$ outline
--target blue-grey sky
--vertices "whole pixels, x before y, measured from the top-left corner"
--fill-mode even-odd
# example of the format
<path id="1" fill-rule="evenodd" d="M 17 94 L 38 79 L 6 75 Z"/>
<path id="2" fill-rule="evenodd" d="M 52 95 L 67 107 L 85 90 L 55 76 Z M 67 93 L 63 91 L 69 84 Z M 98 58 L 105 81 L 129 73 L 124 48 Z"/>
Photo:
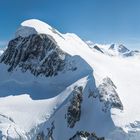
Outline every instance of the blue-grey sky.
<path id="1" fill-rule="evenodd" d="M 44 21 L 56 28 L 61 32 L 65 33 L 66 32 L 73 32 L 80 36 L 82 39 L 91 40 L 98 43 L 122 43 L 126 45 L 130 48 L 140 48 L 140 0 L 0 0 L 0 46 L 4 45 L 8 40 L 14 36 L 14 33 L 22 21 L 27 19 L 36 18 Z"/>

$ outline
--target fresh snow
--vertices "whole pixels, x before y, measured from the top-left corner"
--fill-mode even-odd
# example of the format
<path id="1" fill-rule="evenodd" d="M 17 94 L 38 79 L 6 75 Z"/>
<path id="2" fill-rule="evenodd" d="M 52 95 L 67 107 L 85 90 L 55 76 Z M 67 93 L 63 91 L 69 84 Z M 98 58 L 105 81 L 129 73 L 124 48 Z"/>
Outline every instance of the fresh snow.
<path id="1" fill-rule="evenodd" d="M 0 56 L 3 54 L 4 50 L 2 49 L 0 49 Z"/>
<path id="2" fill-rule="evenodd" d="M 34 19 L 23 22 L 16 33 L 16 37 L 20 35 L 24 37 L 34 34 L 46 34 L 51 36 L 62 50 L 75 58 L 76 63 L 78 66 L 78 71 L 61 73 L 61 74 L 55 77 L 45 78 L 47 77 L 35 77 L 28 72 L 23 73 L 19 70 L 9 73 L 6 71 L 7 67 L 3 64 L 0 65 L 0 75 L 1 79 L 0 84 L 0 91 L 1 95 L 0 102 L 1 109 L 0 114 L 7 116 L 13 119 L 20 133 L 24 134 L 31 133 L 34 128 L 38 132 L 39 127 L 43 125 L 47 128 L 54 119 L 55 126 L 54 135 L 55 140 L 67 140 L 75 134 L 75 131 L 80 130 L 95 131 L 100 136 L 105 136 L 109 140 L 139 140 L 138 134 L 140 130 L 140 125 L 136 124 L 140 121 L 140 108 L 139 110 L 140 102 L 139 100 L 140 96 L 140 59 L 137 57 L 130 57 L 126 58 L 118 57 L 111 57 L 91 50 L 87 44 L 76 35 L 72 33 L 63 34 L 54 29 L 49 25 L 41 21 Z M 100 103 L 97 99 L 88 98 L 88 87 L 92 88 L 94 89 L 100 85 L 104 77 L 110 77 L 116 86 L 117 88 L 117 92 L 124 107 L 123 111 L 116 109 L 111 109 L 111 113 L 106 113 L 102 112 Z M 73 129 L 68 128 L 66 123 L 65 114 L 69 103 L 67 102 L 75 85 L 83 85 L 85 91 L 84 94 L 84 100 L 82 104 L 82 112 L 80 120 Z M 0 129 L 3 133 L 7 131 L 7 124 L 9 124 L 9 118 L 8 120 L 0 125 Z M 131 133 L 127 135 L 125 134 L 119 134 L 124 132 L 128 133 L 132 131 L 137 134 L 130 137 Z M 107 54 L 107 47 L 101 46 L 101 48 L 106 50 Z M 135 131 L 134 129 L 131 124 L 135 124 Z M 120 132 L 120 127 L 123 131 Z M 114 129 L 118 127 L 118 130 Z"/>

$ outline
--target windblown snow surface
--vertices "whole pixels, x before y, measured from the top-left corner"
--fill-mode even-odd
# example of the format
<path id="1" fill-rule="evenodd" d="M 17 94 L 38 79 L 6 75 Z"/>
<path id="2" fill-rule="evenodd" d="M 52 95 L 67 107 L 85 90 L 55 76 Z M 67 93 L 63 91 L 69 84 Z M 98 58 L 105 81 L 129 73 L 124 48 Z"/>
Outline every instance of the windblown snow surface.
<path id="1" fill-rule="evenodd" d="M 16 31 L 16 37 L 21 36 L 26 37 L 32 34 L 46 34 L 52 36 L 56 43 L 63 51 L 72 56 L 77 67 L 77 71 L 65 71 L 61 72 L 56 76 L 51 77 L 39 76 L 37 77 L 33 75 L 28 71 L 23 73 L 19 68 L 11 72 L 6 71 L 8 66 L 2 63 L 0 65 L 0 107 L 0 130 L 1 140 L 18 140 L 22 139 L 35 140 L 38 134 L 43 131 L 47 137 L 49 129 L 52 127 L 52 122 L 55 127 L 53 130 L 52 136 L 54 140 L 68 140 L 78 131 L 82 131 L 95 132 L 100 137 L 105 137 L 106 140 L 140 140 L 140 62 L 139 57 L 113 57 L 91 50 L 85 42 L 80 39 L 77 35 L 70 33 L 63 34 L 42 21 L 31 19 L 33 20 L 28 20 L 22 23 L 20 28 Z M 103 79 L 108 77 L 112 80 L 116 87 L 116 91 L 123 105 L 123 110 L 111 107 L 109 111 L 105 112 L 102 109 L 102 104 L 98 98 L 89 97 L 89 89 L 96 92 L 97 88 L 103 83 Z M 79 87 L 79 86 L 83 87 L 83 100 L 81 106 L 81 113 L 80 120 L 76 122 L 75 126 L 73 128 L 69 128 L 67 124 L 67 119 L 66 117 L 67 111 L 73 91 L 76 86 Z"/>
<path id="2" fill-rule="evenodd" d="M 2 55 L 4 51 L 3 49 L 0 49 L 0 55 Z"/>

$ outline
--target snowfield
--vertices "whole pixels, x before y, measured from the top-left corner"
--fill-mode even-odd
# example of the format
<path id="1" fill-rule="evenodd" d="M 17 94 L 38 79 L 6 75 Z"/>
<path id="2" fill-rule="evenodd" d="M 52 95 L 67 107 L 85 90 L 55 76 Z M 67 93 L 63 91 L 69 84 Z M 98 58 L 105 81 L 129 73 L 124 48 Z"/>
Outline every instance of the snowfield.
<path id="1" fill-rule="evenodd" d="M 4 51 L 3 49 L 0 49 L 0 55 L 2 55 Z"/>
<path id="2" fill-rule="evenodd" d="M 15 38 L 21 37 L 25 38 L 34 34 L 46 34 L 59 46 L 62 51 L 69 55 L 71 61 L 66 61 L 66 63 L 71 62 L 70 64 L 76 66 L 77 69 L 73 70 L 73 71 L 65 69 L 59 72 L 57 76 L 45 77 L 44 75 L 34 76 L 28 69 L 25 73 L 21 71 L 20 67 L 16 67 L 13 71 L 9 72 L 7 70 L 9 65 L 4 62 L 0 63 L 0 108 L 0 140 L 18 140 L 22 139 L 27 140 L 39 140 L 40 137 L 45 140 L 68 140 L 74 136 L 77 131 L 95 132 L 98 137 L 103 137 L 107 140 L 139 140 L 140 138 L 140 92 L 140 59 L 139 55 L 128 57 L 123 57 L 117 54 L 121 54 L 115 49 L 115 57 L 113 57 L 114 52 L 108 51 L 108 46 L 98 46 L 103 50 L 104 54 L 92 48 L 85 42 L 76 35 L 72 33 L 63 34 L 58 31 L 47 24 L 41 21 L 35 19 L 31 19 L 23 22 L 15 34 Z M 102 98 L 99 92 L 99 88 L 103 84 L 101 92 L 104 93 Z M 120 104 L 115 103 L 121 101 L 123 108 L 119 108 Z M 85 138 L 80 138 L 77 140 L 87 140 L 86 136 Z M 73 128 L 69 127 L 70 123 L 73 123 Z M 14 47 L 18 50 L 21 47 Z M 102 80 L 106 78 L 110 80 Z M 80 102 L 78 98 L 82 98 Z M 2 53 L 0 50 L 0 56 Z M 2 60 L 3 55 L 1 57 Z"/>

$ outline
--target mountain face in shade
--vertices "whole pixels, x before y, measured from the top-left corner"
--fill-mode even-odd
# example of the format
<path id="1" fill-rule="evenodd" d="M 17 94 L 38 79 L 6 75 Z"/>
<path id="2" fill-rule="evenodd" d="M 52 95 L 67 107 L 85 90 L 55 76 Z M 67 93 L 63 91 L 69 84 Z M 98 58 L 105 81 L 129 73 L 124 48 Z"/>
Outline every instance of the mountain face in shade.
<path id="1" fill-rule="evenodd" d="M 114 50 L 115 48 L 115 44 L 111 44 L 113 45 L 110 45 L 109 50 Z"/>
<path id="2" fill-rule="evenodd" d="M 123 45 L 122 44 L 118 46 L 118 52 L 123 53 L 125 53 L 129 51 L 129 49 L 128 49 Z"/>
<path id="3" fill-rule="evenodd" d="M 5 51 L 0 54 L 0 107 L 0 139 L 3 140 L 129 140 L 139 140 L 140 136 L 140 112 L 139 108 L 140 74 L 140 66 L 139 51 L 128 50 L 124 45 L 118 45 L 114 44 L 110 45 L 105 45 L 95 44 L 90 41 L 85 42 L 76 35 L 72 33 L 63 34 L 58 31 L 46 23 L 43 22 L 36 19 L 32 19 L 23 22 L 17 30 L 13 39 L 9 41 L 8 46 Z"/>
<path id="4" fill-rule="evenodd" d="M 44 34 L 40 34 L 38 35 L 34 34 L 27 37 L 22 37 L 20 36 L 14 39 L 9 42 L 7 50 L 6 50 L 1 59 L 1 63 L 2 62 L 8 65 L 9 65 L 8 71 L 12 71 L 14 69 L 18 67 L 20 67 L 22 71 L 26 71 L 29 70 L 35 75 L 44 74 L 45 76 L 49 76 L 56 75 L 58 72 L 63 70 L 64 68 L 65 63 L 66 55 L 57 45 L 54 41 L 52 41 L 51 37 L 48 36 Z"/>

